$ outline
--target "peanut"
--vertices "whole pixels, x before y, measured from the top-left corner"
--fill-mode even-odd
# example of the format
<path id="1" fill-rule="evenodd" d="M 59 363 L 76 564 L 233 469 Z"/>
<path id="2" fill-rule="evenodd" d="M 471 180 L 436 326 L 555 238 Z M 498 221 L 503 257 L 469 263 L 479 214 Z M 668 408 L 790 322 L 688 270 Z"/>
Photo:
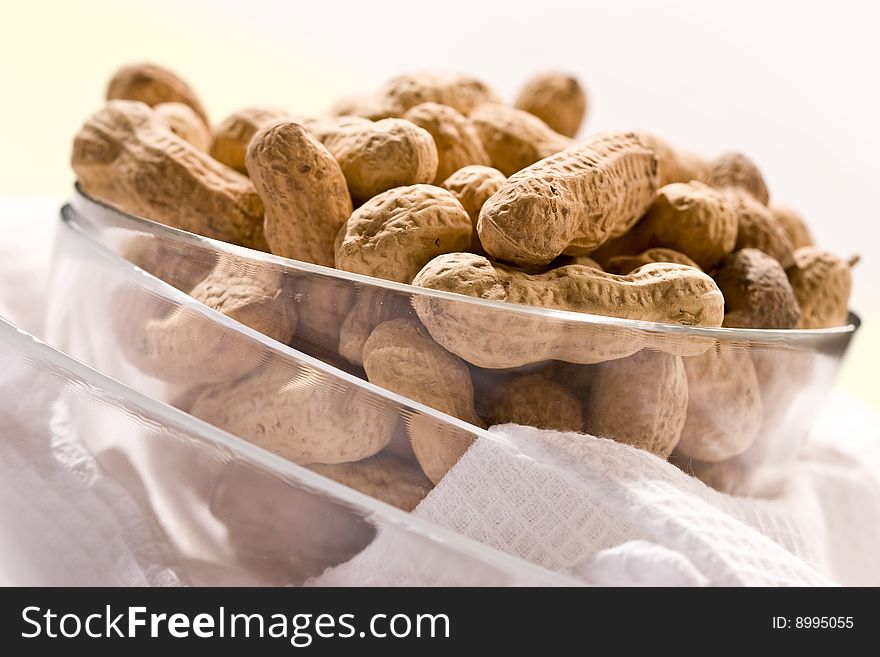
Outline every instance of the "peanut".
<path id="1" fill-rule="evenodd" d="M 587 94 L 575 77 L 557 72 L 546 72 L 532 77 L 521 91 L 515 103 L 516 108 L 526 111 L 540 119 L 556 132 L 568 137 L 575 137 L 587 112 Z"/>
<path id="2" fill-rule="evenodd" d="M 348 312 L 339 328 L 339 355 L 352 364 L 363 365 L 363 348 L 372 331 L 381 324 L 392 319 L 407 315 L 411 310 L 408 297 L 386 290 L 365 287 L 358 290 L 358 295 L 353 306 Z"/>
<path id="3" fill-rule="evenodd" d="M 358 491 L 406 511 L 412 511 L 434 486 L 417 467 L 412 467 L 400 458 L 387 455 L 383 453 L 361 461 L 336 464 L 312 464 L 306 467 Z"/>
<path id="4" fill-rule="evenodd" d="M 171 132 L 164 121 L 149 106 L 137 101 L 113 100 L 88 119 L 75 138 L 72 157 L 72 166 L 84 191 L 93 197 L 112 204 L 121 210 L 175 227 L 252 248 L 266 250 L 263 228 L 263 206 L 250 180 L 216 161 Z"/>
<path id="5" fill-rule="evenodd" d="M 210 125 L 207 115 L 201 103 L 190 86 L 172 72 L 155 64 L 142 63 L 126 66 L 119 69 L 110 80 L 106 93 L 106 100 L 129 100 L 140 101 L 152 107 L 161 103 L 174 102 L 182 103 L 192 108 L 206 126 Z"/>
<path id="6" fill-rule="evenodd" d="M 466 116 L 476 107 L 484 103 L 498 102 L 498 99 L 485 83 L 470 76 L 456 73 L 415 73 L 398 76 L 387 82 L 379 92 L 375 101 L 383 108 L 381 115 L 374 115 L 369 118 L 401 117 L 411 108 L 426 102 L 432 102 L 451 107 Z"/>
<path id="7" fill-rule="evenodd" d="M 302 126 L 287 120 L 281 120 L 260 130 L 252 139 L 248 147 L 246 161 L 252 180 L 266 207 L 265 234 L 270 250 L 275 254 L 321 265 L 334 266 L 334 243 L 337 232 L 351 214 L 352 206 L 344 176 L 333 156 Z"/>
<path id="8" fill-rule="evenodd" d="M 478 107 L 470 114 L 470 118 L 490 159 L 493 166 L 508 176 L 571 146 L 574 142 L 569 138 L 555 132 L 539 119 L 527 112 L 499 104 L 485 104 Z"/>
<path id="9" fill-rule="evenodd" d="M 686 183 L 697 179 L 706 165 L 705 161 L 695 154 L 679 150 L 652 133 L 640 132 L 638 136 L 644 144 L 653 150 L 658 162 L 659 179 L 661 187 L 677 182 Z"/>
<path id="10" fill-rule="evenodd" d="M 650 205 L 657 189 L 657 162 L 651 151 L 642 145 L 634 135 L 623 133 L 600 134 L 567 150 L 547 158 L 513 175 L 483 206 L 478 224 L 479 238 L 485 249 L 497 259 L 525 266 L 545 265 L 561 254 L 577 255 L 598 247 L 610 238 L 623 234 L 641 217 Z"/>
<path id="11" fill-rule="evenodd" d="M 579 432 L 583 431 L 583 413 L 581 401 L 564 386 L 538 373 L 509 376 L 497 385 L 490 395 L 487 414 L 488 423 L 492 425 L 510 423 L 532 426 L 543 429 Z"/>
<path id="12" fill-rule="evenodd" d="M 303 465 L 318 463 L 335 464 L 361 460 L 378 453 L 389 442 L 398 418 L 395 410 L 379 405 L 364 389 L 328 380 L 328 376 L 318 370 L 291 364 L 285 368 L 276 363 L 239 380 L 209 388 L 193 404 L 190 412 L 195 416 L 278 455 Z"/>
<path id="13" fill-rule="evenodd" d="M 727 189 L 731 188 L 744 190 L 760 203 L 766 206 L 769 202 L 769 193 L 763 177 L 759 169 L 751 160 L 741 153 L 725 153 L 706 164 L 698 176 L 701 181 L 717 189 Z"/>
<path id="14" fill-rule="evenodd" d="M 487 200 L 503 185 L 507 178 L 498 170 L 488 166 L 470 165 L 460 169 L 452 174 L 442 183 L 442 187 L 452 192 L 462 205 L 470 217 L 473 229 L 470 251 L 482 254 L 483 250 L 477 232 L 477 226 L 480 210 Z"/>
<path id="15" fill-rule="evenodd" d="M 768 208 L 755 200 L 753 196 L 739 189 L 727 189 L 724 194 L 728 204 L 735 210 L 737 217 L 737 234 L 735 250 L 739 250 L 747 248 L 755 248 L 774 258 L 786 269 L 794 264 L 793 248 L 787 235 Z"/>
<path id="16" fill-rule="evenodd" d="M 125 345 L 130 360 L 146 374 L 169 382 L 214 383 L 234 379 L 256 368 L 264 357 L 262 348 L 253 344 L 252 340 L 187 308 L 179 308 L 170 314 L 160 311 L 152 318 L 133 316 Z M 297 324 L 297 314 L 290 299 L 282 291 L 281 270 L 261 265 L 255 266 L 231 256 L 224 256 L 211 273 L 188 293 L 192 297 L 216 311 L 280 342 L 287 343 L 293 335 Z M 219 359 L 216 354 L 228 354 Z"/>
<path id="17" fill-rule="evenodd" d="M 790 208 L 783 206 L 771 206 L 770 209 L 776 221 L 783 229 L 789 238 L 793 249 L 797 249 L 814 244 L 813 238 L 806 224 L 803 219 L 797 212 Z"/>
<path id="18" fill-rule="evenodd" d="M 559 266 L 574 265 L 579 265 L 599 270 L 600 271 L 606 271 L 598 262 L 588 255 L 577 255 L 575 256 L 565 256 L 554 262 L 559 262 Z M 613 273 L 620 273 L 618 272 L 610 272 Z"/>
<path id="19" fill-rule="evenodd" d="M 564 266 L 536 276 L 492 262 L 482 256 L 457 253 L 438 256 L 426 265 L 413 280 L 414 285 L 490 300 L 633 319 L 692 325 L 719 326 L 723 318 L 723 296 L 709 276 L 692 268 L 671 264 L 648 264 L 629 276 L 617 276 L 583 266 Z M 509 312 L 425 296 L 413 297 L 413 306 L 436 342 L 478 367 L 499 368 L 514 367 L 550 359 L 557 359 L 586 364 L 632 354 L 642 347 L 642 336 L 615 327 L 568 325 L 561 321 L 551 326 L 543 316 L 522 316 L 511 322 Z M 671 348 L 674 341 L 666 340 L 667 348 Z M 697 341 L 691 340 L 691 348 L 697 348 Z"/>
<path id="20" fill-rule="evenodd" d="M 410 318 L 397 318 L 379 325 L 366 341 L 363 351 L 363 364 L 369 381 L 416 401 L 480 427 L 484 426 L 474 410 L 474 393 L 469 371 L 463 361 L 436 343 L 418 321 Z M 413 450 L 426 475 L 436 484 L 469 446 L 470 441 L 452 433 L 437 433 L 427 417 L 424 422 L 410 422 L 409 431 Z"/>
<path id="21" fill-rule="evenodd" d="M 440 254 L 465 250 L 471 245 L 472 225 L 465 210 L 450 191 L 430 185 L 414 185 L 389 190 L 373 198 L 355 211 L 345 224 L 336 248 L 335 263 L 338 269 L 408 284 L 428 261 Z"/>
<path id="22" fill-rule="evenodd" d="M 627 255 L 652 247 L 663 247 L 675 250 L 691 259 L 702 269 L 710 270 L 726 255 L 735 249 L 737 233 L 737 216 L 732 206 L 722 194 L 699 182 L 694 181 L 689 183 L 672 183 L 660 189 L 643 219 L 628 233 L 592 254 L 607 266 L 613 256 L 622 250 Z"/>
<path id="23" fill-rule="evenodd" d="M 208 276 L 218 262 L 218 253 L 209 249 L 195 248 L 164 236 L 142 234 L 134 236 L 122 250 L 123 257 L 146 272 L 186 293 Z"/>
<path id="24" fill-rule="evenodd" d="M 437 170 L 433 183 L 439 185 L 454 172 L 468 165 L 490 165 L 490 159 L 483 146 L 480 137 L 471 121 L 451 107 L 434 103 L 423 103 L 412 108 L 405 113 L 404 118 L 427 131 L 435 142 L 438 154 L 438 163 Z"/>
<path id="25" fill-rule="evenodd" d="M 672 249 L 659 247 L 648 249 L 634 256 L 616 256 L 609 259 L 606 270 L 610 273 L 621 275 L 627 275 L 643 265 L 658 262 L 664 262 L 685 265 L 699 269 L 698 265 L 687 256 Z M 597 262 L 596 267 L 601 269 Z"/>
<path id="26" fill-rule="evenodd" d="M 687 418 L 676 451 L 684 457 L 709 462 L 722 461 L 742 453 L 753 444 L 762 421 L 763 409 L 757 377 L 748 350 L 744 347 L 727 343 L 718 343 L 713 348 L 698 356 L 683 358 L 688 384 L 688 399 Z"/>
<path id="27" fill-rule="evenodd" d="M 321 118 L 303 119 L 303 124 L 319 139 L 338 162 L 346 179 L 352 198 L 356 205 L 392 188 L 422 183 L 431 183 L 436 177 L 439 158 L 436 145 L 429 132 L 407 120 L 391 118 L 374 122 L 355 117 Z"/>
<path id="28" fill-rule="evenodd" d="M 213 158 L 247 176 L 246 159 L 247 147 L 255 134 L 261 129 L 287 116 L 287 112 L 279 108 L 258 106 L 260 107 L 247 107 L 234 112 L 222 121 L 214 130 L 208 151 Z"/>
<path id="29" fill-rule="evenodd" d="M 292 346 L 313 355 L 318 354 L 334 357 L 338 353 L 341 337 L 341 326 L 340 319 L 349 313 L 355 301 L 355 290 L 350 281 L 321 274 L 309 274 L 297 271 L 295 279 L 288 282 L 291 297 L 295 302 L 298 314 L 298 322 L 296 334 Z"/>
<path id="30" fill-rule="evenodd" d="M 211 137 L 209 128 L 192 108 L 185 104 L 177 102 L 164 102 L 156 105 L 153 109 L 164 120 L 171 131 L 201 151 L 207 151 L 209 146 Z"/>
<path id="31" fill-rule="evenodd" d="M 599 364 L 591 388 L 591 394 L 585 412 L 587 431 L 595 436 L 608 438 L 640 448 L 666 459 L 679 441 L 685 423 L 688 405 L 688 383 L 681 356 L 645 350 L 628 357 Z"/>
<path id="32" fill-rule="evenodd" d="M 800 317 L 800 309 L 792 287 L 782 267 L 775 259 L 756 249 L 744 249 L 734 253 L 723 260 L 714 277 L 725 298 L 725 318 L 722 326 L 740 328 L 781 329 L 795 328 Z"/>
<path id="33" fill-rule="evenodd" d="M 848 304 L 852 286 L 851 267 L 858 259 L 846 261 L 821 248 L 810 246 L 800 248 L 794 252 L 794 265 L 787 272 L 796 298 L 801 310 L 801 315 L 796 327 L 803 329 L 827 328 L 846 325 L 848 315 Z"/>

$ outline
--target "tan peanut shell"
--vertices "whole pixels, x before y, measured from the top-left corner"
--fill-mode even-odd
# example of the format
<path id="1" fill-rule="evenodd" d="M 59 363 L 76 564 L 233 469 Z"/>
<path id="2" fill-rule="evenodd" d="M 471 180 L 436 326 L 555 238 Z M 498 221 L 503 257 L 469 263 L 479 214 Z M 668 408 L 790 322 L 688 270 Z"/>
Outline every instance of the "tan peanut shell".
<path id="1" fill-rule="evenodd" d="M 302 126 L 289 120 L 281 120 L 260 130 L 252 139 L 248 148 L 246 162 L 251 178 L 265 205 L 265 237 L 272 253 L 294 259 L 333 267 L 335 235 L 351 214 L 352 206 L 345 179 L 339 166 L 331 154 Z"/>
<path id="2" fill-rule="evenodd" d="M 646 264 L 661 262 L 673 263 L 699 268 L 697 264 L 689 257 L 679 252 L 668 248 L 658 247 L 645 250 L 636 255 L 628 256 L 616 256 L 609 259 L 606 271 L 613 274 L 626 275 Z M 602 268 L 596 263 L 597 268 Z"/>
<path id="3" fill-rule="evenodd" d="M 657 162 L 651 150 L 642 145 L 634 135 L 626 133 L 604 133 L 543 160 L 513 175 L 483 206 L 478 224 L 479 238 L 485 249 L 496 259 L 526 266 L 545 265 L 561 254 L 576 255 L 596 248 L 610 238 L 624 233 L 641 217 L 650 205 L 657 190 Z"/>
<path id="4" fill-rule="evenodd" d="M 575 77 L 559 72 L 551 71 L 532 76 L 522 89 L 515 103 L 515 107 L 530 113 L 539 118 L 557 133 L 570 137 L 575 137 L 587 112 L 587 96 L 585 90 Z"/>
<path id="5" fill-rule="evenodd" d="M 439 256 L 427 264 L 413 281 L 413 285 L 490 300 L 633 319 L 689 325 L 719 326 L 723 319 L 723 297 L 711 278 L 696 269 L 672 264 L 648 264 L 629 276 L 617 276 L 584 266 L 564 266 L 536 276 L 492 262 L 482 256 L 460 253 Z M 509 310 L 498 310 L 426 296 L 413 298 L 414 308 L 434 339 L 444 347 L 478 367 L 497 368 L 515 367 L 551 359 L 587 364 L 629 355 L 644 347 L 644 336 L 620 327 L 596 326 L 560 320 L 550 322 L 544 317 L 523 315 L 512 321 Z M 678 344 L 666 339 L 665 348 L 697 349 L 689 353 L 698 353 L 702 348 L 693 340 Z"/>
<path id="6" fill-rule="evenodd" d="M 582 402 L 564 386 L 538 373 L 509 376 L 499 383 L 491 393 L 486 414 L 487 423 L 491 425 L 511 423 L 561 431 L 583 432 L 583 417 Z"/>
<path id="7" fill-rule="evenodd" d="M 399 458 L 383 453 L 360 461 L 337 464 L 312 464 L 306 467 L 358 491 L 392 505 L 405 511 L 412 511 L 425 496 L 429 493 L 433 486 L 420 469 Z"/>
<path id="8" fill-rule="evenodd" d="M 762 422 L 763 408 L 757 377 L 749 352 L 745 347 L 721 343 L 699 356 L 683 358 L 688 384 L 688 402 L 687 417 L 676 452 L 685 457 L 708 462 L 722 461 L 742 453 L 752 445 Z"/>
<path id="9" fill-rule="evenodd" d="M 366 341 L 377 326 L 389 320 L 409 314 L 411 310 L 408 297 L 380 288 L 371 289 L 363 287 L 358 290 L 357 298 L 340 325 L 339 332 L 339 355 L 351 363 L 357 365 L 363 365 L 363 349 Z"/>
<path id="10" fill-rule="evenodd" d="M 376 94 L 351 94 L 338 99 L 330 108 L 328 112 L 328 116 L 345 117 L 358 117 L 376 121 L 385 118 L 389 118 L 388 109 L 385 105 L 383 99 Z"/>
<path id="11" fill-rule="evenodd" d="M 324 380 L 325 375 L 315 370 L 304 368 L 294 371 L 292 366 L 284 368 L 273 365 L 261 369 L 242 379 L 209 388 L 193 404 L 190 412 L 195 416 L 278 455 L 300 464 L 326 463 L 331 464 L 359 461 L 378 453 L 389 442 L 398 418 L 395 411 L 376 403 L 364 390 L 351 386 L 334 385 Z"/>
<path id="12" fill-rule="evenodd" d="M 723 326 L 733 328 L 788 329 L 796 327 L 800 316 L 800 308 L 791 285 L 782 267 L 775 259 L 756 249 L 743 249 L 725 258 L 713 276 L 725 298 L 725 317 Z"/>
<path id="13" fill-rule="evenodd" d="M 118 69 L 109 82 L 106 94 L 106 100 L 129 100 L 140 101 L 152 107 L 161 103 L 179 102 L 191 107 L 207 126 L 211 124 L 201 103 L 190 86 L 171 71 L 157 65 L 148 63 L 141 63 L 126 66 Z"/>
<path id="14" fill-rule="evenodd" d="M 263 205 L 252 184 L 246 177 L 218 162 L 171 132 L 164 121 L 148 106 L 138 101 L 112 100 L 89 118 L 75 137 L 71 162 L 80 184 L 87 194 L 125 211 L 181 229 L 256 249 L 267 250 L 263 232 Z"/>
<path id="15" fill-rule="evenodd" d="M 787 273 L 801 310 L 800 319 L 796 328 L 806 329 L 827 328 L 845 325 L 848 317 L 848 304 L 852 285 L 851 264 L 828 251 L 814 246 L 799 248 L 794 254 L 794 266 L 789 269 Z"/>
<path id="16" fill-rule="evenodd" d="M 131 238 L 122 250 L 122 256 L 130 262 L 159 279 L 186 293 L 191 290 L 213 270 L 218 261 L 218 252 L 210 249 L 196 248 L 171 238 L 153 234 L 138 234 Z"/>
<path id="17" fill-rule="evenodd" d="M 628 357 L 599 364 L 592 382 L 590 398 L 585 411 L 585 423 L 587 432 L 599 437 L 608 438 L 646 450 L 664 458 L 668 457 L 678 442 L 685 423 L 688 404 L 688 383 L 681 357 L 656 351 L 644 350 Z"/>
<path id="18" fill-rule="evenodd" d="M 794 264 L 793 247 L 786 233 L 768 208 L 755 200 L 753 196 L 739 189 L 727 189 L 724 197 L 737 214 L 737 236 L 735 250 L 755 248 L 773 257 L 786 269 Z"/>
<path id="19" fill-rule="evenodd" d="M 528 112 L 496 103 L 481 105 L 471 112 L 470 117 L 493 166 L 508 176 L 529 166 L 534 163 L 569 147 L 574 143 L 570 138 L 555 132 L 542 121 Z"/>
<path id="20" fill-rule="evenodd" d="M 166 102 L 157 105 L 152 109 L 165 121 L 172 132 L 198 149 L 207 152 L 211 137 L 209 128 L 192 108 L 185 104 L 177 102 Z"/>
<path id="21" fill-rule="evenodd" d="M 725 196 L 700 182 L 694 181 L 689 183 L 673 183 L 661 188 L 643 219 L 626 235 L 621 238 L 622 243 L 637 252 L 645 248 L 660 247 L 672 249 L 689 257 L 702 269 L 707 270 L 712 268 L 726 255 L 735 249 L 737 232 L 737 215 Z"/>
<path id="22" fill-rule="evenodd" d="M 588 267 L 602 271 L 606 271 L 598 262 L 588 255 L 577 255 L 575 256 L 564 256 L 559 258 L 551 264 L 551 266 L 558 263 L 558 266 L 579 265 Z M 621 273 L 619 272 L 609 272 L 612 273 Z"/>
<path id="23" fill-rule="evenodd" d="M 762 174 L 756 165 L 747 157 L 740 153 L 725 153 L 706 163 L 699 176 L 700 180 L 712 187 L 719 189 L 726 189 L 731 188 L 744 190 L 760 203 L 766 206 L 769 202 L 769 193 Z"/>
<path id="24" fill-rule="evenodd" d="M 401 117 L 411 108 L 426 102 L 432 102 L 451 107 L 466 116 L 476 107 L 484 103 L 500 102 L 493 91 L 483 82 L 469 75 L 448 72 L 434 73 L 425 72 L 400 75 L 388 81 L 377 94 L 377 101 L 384 109 L 382 114 L 386 117 Z"/>
<path id="25" fill-rule="evenodd" d="M 484 426 L 474 410 L 474 393 L 469 371 L 465 363 L 436 343 L 422 325 L 413 318 L 399 318 L 383 323 L 376 328 L 366 342 L 363 352 L 363 365 L 369 381 L 399 394 L 480 427 Z M 408 428 L 413 450 L 426 475 L 436 484 L 471 444 L 456 434 L 432 432 L 429 417 L 424 423 L 410 422 Z"/>
<path id="26" fill-rule="evenodd" d="M 247 148 L 254 135 L 261 129 L 287 116 L 287 112 L 279 108 L 258 106 L 253 106 L 240 109 L 232 113 L 219 124 L 214 130 L 208 150 L 212 157 L 243 174 L 247 174 L 246 161 Z"/>
<path id="27" fill-rule="evenodd" d="M 462 251 L 470 247 L 472 235 L 472 225 L 465 210 L 450 191 L 431 185 L 413 185 L 389 190 L 373 198 L 355 211 L 345 224 L 336 247 L 335 264 L 338 269 L 408 284 L 427 262 L 439 254 Z"/>
<path id="28" fill-rule="evenodd" d="M 352 198 L 356 205 L 392 188 L 435 181 L 439 160 L 436 145 L 429 132 L 407 120 L 395 118 L 389 118 L 374 122 L 356 117 L 326 117 L 302 121 L 319 139 L 338 162 L 347 181 Z"/>
<path id="29" fill-rule="evenodd" d="M 159 311 L 153 318 L 134 317 L 127 333 L 126 348 L 130 360 L 146 374 L 169 382 L 202 383 L 216 383 L 234 379 L 256 368 L 265 357 L 264 348 L 253 344 L 252 340 L 186 307 L 181 307 L 168 314 Z M 292 301 L 283 291 L 281 270 L 260 266 L 254 267 L 234 257 L 224 256 L 211 273 L 188 293 L 192 297 L 214 310 L 282 343 L 289 342 L 297 327 L 297 314 Z"/>
<path id="30" fill-rule="evenodd" d="M 434 140 L 438 154 L 438 162 L 437 171 L 433 182 L 439 185 L 457 170 L 469 165 L 489 165 L 491 161 L 483 146 L 478 133 L 470 120 L 453 108 L 435 103 L 423 103 L 412 108 L 406 112 L 403 118 L 426 130 Z"/>
<path id="31" fill-rule="evenodd" d="M 481 208 L 485 203 L 504 183 L 507 179 L 503 173 L 489 166 L 469 165 L 454 172 L 442 183 L 442 187 L 452 192 L 462 205 L 471 219 L 473 230 L 470 250 L 477 253 L 484 252 L 477 233 L 477 224 Z"/>
<path id="32" fill-rule="evenodd" d="M 807 246 L 812 246 L 814 241 L 809 229 L 802 217 L 794 210 L 785 206 L 774 206 L 769 207 L 772 213 L 777 222 L 786 233 L 792 245 L 792 249 L 797 249 Z"/>
<path id="33" fill-rule="evenodd" d="M 346 317 L 355 302 L 355 290 L 350 281 L 324 275 L 315 275 L 298 272 L 295 279 L 288 282 L 291 298 L 295 300 L 298 316 L 297 332 L 291 345 L 308 353 L 321 353 L 331 357 L 337 354 L 340 343 L 341 325 L 340 318 Z"/>
<path id="34" fill-rule="evenodd" d="M 638 132 L 638 136 L 646 146 L 652 149 L 658 161 L 659 178 L 661 187 L 677 182 L 686 183 L 698 179 L 706 164 L 702 158 L 695 154 L 677 149 L 667 142 L 654 134 L 645 132 Z"/>

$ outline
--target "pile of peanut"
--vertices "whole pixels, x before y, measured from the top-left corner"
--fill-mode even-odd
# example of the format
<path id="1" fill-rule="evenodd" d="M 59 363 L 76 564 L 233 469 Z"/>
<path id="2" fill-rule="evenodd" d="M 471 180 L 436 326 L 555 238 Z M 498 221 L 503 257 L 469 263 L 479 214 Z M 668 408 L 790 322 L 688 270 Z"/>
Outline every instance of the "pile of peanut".
<path id="1" fill-rule="evenodd" d="M 814 245 L 808 228 L 795 210 L 771 204 L 767 185 L 757 165 L 738 152 L 705 159 L 643 132 L 605 133 L 576 138 L 587 111 L 587 95 L 577 79 L 558 73 L 539 74 L 526 84 L 513 106 L 503 104 L 486 84 L 468 75 L 423 73 L 396 77 L 372 95 L 343 99 L 325 114 L 307 116 L 272 107 L 244 107 L 213 126 L 192 88 L 165 68 L 144 64 L 119 69 L 107 88 L 107 104 L 86 121 L 74 142 L 72 165 L 84 192 L 123 210 L 188 231 L 298 260 L 393 281 L 496 301 L 670 324 L 758 329 L 814 329 L 846 324 L 853 263 Z M 772 377 L 742 352 L 712 343 L 633 340 L 613 326 L 596 326 L 591 333 L 548 332 L 543 317 L 511 319 L 503 312 L 428 296 L 414 297 L 411 309 L 376 303 L 361 293 L 336 332 L 340 356 L 364 369 L 368 380 L 479 426 L 510 421 L 612 437 L 666 457 L 672 454 L 701 463 L 722 463 L 752 447 L 764 417 L 760 391 Z M 314 319 L 296 312 L 272 280 L 233 280 L 221 266 L 204 280 L 193 281 L 192 296 L 286 343 Z M 297 462 L 330 466 L 373 458 L 387 443 L 365 434 L 346 438 L 359 444 L 332 445 L 288 440 L 291 429 L 280 422 L 277 435 L 258 439 Z M 258 385 L 248 394 L 208 392 L 193 408 L 248 438 L 249 419 L 260 415 Z M 436 483 L 468 445 L 439 446 L 429 433 L 412 430 L 412 447 L 426 475 Z M 488 408 L 475 409 L 474 386 L 493 390 Z M 530 368 L 500 379 L 503 369 Z M 589 376 L 570 370 L 589 365 Z"/>

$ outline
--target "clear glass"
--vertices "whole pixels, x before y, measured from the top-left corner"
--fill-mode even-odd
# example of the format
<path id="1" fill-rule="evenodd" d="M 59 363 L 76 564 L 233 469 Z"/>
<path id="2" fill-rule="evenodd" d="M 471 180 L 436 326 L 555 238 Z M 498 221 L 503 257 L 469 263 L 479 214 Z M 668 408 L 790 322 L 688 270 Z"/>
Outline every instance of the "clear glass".
<path id="1" fill-rule="evenodd" d="M 195 385 L 215 385 L 253 366 L 282 371 L 290 357 L 325 363 L 348 383 L 369 380 L 412 396 L 454 416 L 432 414 L 408 419 L 386 448 L 417 462 L 435 483 L 483 425 L 513 422 L 551 428 L 579 430 L 668 452 L 668 428 L 686 416 L 683 437 L 670 457 L 675 464 L 725 492 L 759 495 L 776 486 L 802 444 L 832 384 L 842 358 L 860 322 L 853 314 L 845 327 L 816 330 L 749 330 L 665 325 L 488 301 L 395 283 L 292 260 L 208 239 L 117 211 L 77 192 L 63 216 L 69 229 L 119 255 L 185 293 L 216 269 L 242 276 L 273 276 L 281 282 L 278 303 L 291 310 L 259 319 L 261 332 L 284 339 L 283 345 L 198 304 L 185 306 L 200 319 L 198 329 L 188 328 L 186 334 L 222 331 L 222 335 L 202 342 L 207 353 L 224 353 L 223 359 L 204 357 L 199 368 L 169 354 L 197 355 L 190 344 L 153 346 L 154 359 L 132 357 L 131 346 L 148 323 L 169 316 L 170 306 L 145 307 L 142 303 L 121 312 L 123 300 L 97 314 L 101 321 L 116 323 L 116 344 L 98 359 L 118 359 L 117 367 L 152 376 L 151 388 L 179 388 L 182 396 Z M 364 343 L 380 324 L 399 319 L 382 327 L 386 345 L 411 339 L 403 327 L 419 327 L 422 337 L 448 351 L 442 366 L 415 371 L 399 368 L 363 367 Z M 383 396 L 426 414 L 426 407 L 387 393 Z M 157 287 L 154 294 L 182 303 L 185 297 Z M 94 299 L 75 299 L 69 312 L 82 303 L 103 303 Z M 288 326 L 291 312 L 298 318 L 294 331 Z M 108 299 L 106 290 L 91 295 Z M 382 392 L 367 385 L 368 395 Z"/>
<path id="2" fill-rule="evenodd" d="M 297 585 L 571 585 L 567 579 L 434 526 L 269 453 L 156 400 L 139 393 L 44 344 L 0 319 L 0 458 L 0 584 L 9 585 Z"/>

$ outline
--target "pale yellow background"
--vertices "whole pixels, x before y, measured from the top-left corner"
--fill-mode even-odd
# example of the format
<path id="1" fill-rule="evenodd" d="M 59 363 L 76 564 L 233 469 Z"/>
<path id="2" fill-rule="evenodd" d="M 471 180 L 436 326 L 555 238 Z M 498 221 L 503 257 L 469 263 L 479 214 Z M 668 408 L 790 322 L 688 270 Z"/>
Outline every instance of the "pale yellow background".
<path id="1" fill-rule="evenodd" d="M 100 105 L 106 79 L 120 63 L 147 59 L 171 66 L 195 85 L 215 121 L 242 104 L 271 103 L 299 112 L 319 111 L 345 92 L 370 89 L 398 71 L 445 68 L 472 72 L 491 82 L 510 100 L 524 77 L 543 68 L 560 67 L 578 74 L 591 91 L 592 105 L 587 132 L 610 128 L 649 128 L 681 145 L 709 154 L 734 147 L 748 153 L 762 166 L 775 198 L 797 206 L 808 218 L 819 241 L 842 254 L 862 253 L 853 305 L 866 320 L 840 380 L 842 386 L 880 405 L 880 390 L 873 378 L 880 364 L 880 245 L 878 179 L 880 175 L 880 86 L 878 82 L 880 11 L 870 2 L 698 2 L 634 0 L 611 2 L 364 2 L 180 1 L 82 0 L 75 2 L 3 2 L 0 64 L 3 98 L 0 107 L 0 196 L 65 195 L 73 180 L 67 164 L 70 139 L 86 116 Z"/>

